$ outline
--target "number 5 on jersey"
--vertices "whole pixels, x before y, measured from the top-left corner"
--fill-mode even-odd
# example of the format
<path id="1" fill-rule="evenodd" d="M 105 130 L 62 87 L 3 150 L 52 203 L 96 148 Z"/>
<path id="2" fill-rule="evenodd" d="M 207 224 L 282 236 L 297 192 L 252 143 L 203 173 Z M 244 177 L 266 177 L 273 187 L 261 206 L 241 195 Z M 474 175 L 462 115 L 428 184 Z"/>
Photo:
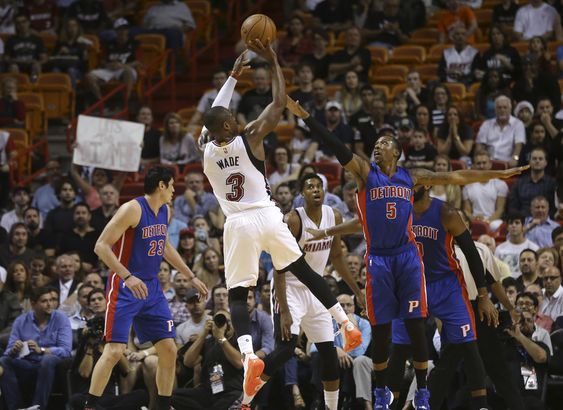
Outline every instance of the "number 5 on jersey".
<path id="1" fill-rule="evenodd" d="M 386 215 L 387 219 L 396 219 L 396 202 L 387 202 L 386 205 Z"/>

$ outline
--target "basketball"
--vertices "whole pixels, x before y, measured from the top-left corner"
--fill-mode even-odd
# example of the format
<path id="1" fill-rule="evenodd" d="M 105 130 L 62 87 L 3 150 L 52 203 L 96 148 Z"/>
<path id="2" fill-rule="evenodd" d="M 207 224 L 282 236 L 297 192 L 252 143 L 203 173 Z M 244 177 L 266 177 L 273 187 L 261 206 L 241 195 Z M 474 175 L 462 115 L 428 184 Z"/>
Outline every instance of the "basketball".
<path id="1" fill-rule="evenodd" d="M 261 14 L 254 14 L 245 19 L 241 27 L 241 37 L 247 46 L 252 40 L 258 39 L 266 46 L 275 40 L 277 35 L 277 32 L 275 24 L 268 16 Z"/>

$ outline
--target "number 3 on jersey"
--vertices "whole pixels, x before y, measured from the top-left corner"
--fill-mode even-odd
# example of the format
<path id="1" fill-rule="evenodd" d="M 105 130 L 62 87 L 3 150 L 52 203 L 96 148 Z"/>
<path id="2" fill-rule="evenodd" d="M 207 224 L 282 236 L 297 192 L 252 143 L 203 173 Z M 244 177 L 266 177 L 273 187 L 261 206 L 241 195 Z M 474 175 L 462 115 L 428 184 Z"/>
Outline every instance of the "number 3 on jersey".
<path id="1" fill-rule="evenodd" d="M 386 215 L 387 219 L 396 219 L 396 203 L 394 202 L 387 202 L 386 205 Z"/>
<path id="2" fill-rule="evenodd" d="M 164 248 L 165 242 L 164 240 L 160 240 L 156 241 L 157 240 L 154 240 L 150 241 L 149 246 L 148 256 L 153 256 L 157 255 L 162 256 L 164 252 Z"/>
<path id="3" fill-rule="evenodd" d="M 231 187 L 231 192 L 226 193 L 226 199 L 229 201 L 237 202 L 241 200 L 244 195 L 244 187 L 243 187 L 245 180 L 245 176 L 240 173 L 233 173 L 228 176 L 226 180 L 226 185 Z"/>

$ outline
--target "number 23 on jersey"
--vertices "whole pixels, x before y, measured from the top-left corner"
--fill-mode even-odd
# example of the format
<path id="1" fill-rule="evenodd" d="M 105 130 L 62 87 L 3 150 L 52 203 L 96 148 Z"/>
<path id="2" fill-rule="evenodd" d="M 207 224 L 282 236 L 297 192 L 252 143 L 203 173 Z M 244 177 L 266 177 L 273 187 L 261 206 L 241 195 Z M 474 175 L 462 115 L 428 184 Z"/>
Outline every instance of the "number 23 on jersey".
<path id="1" fill-rule="evenodd" d="M 157 240 L 151 240 L 149 244 L 148 256 L 156 256 L 154 255 L 162 256 L 164 252 L 165 242 L 165 240 L 160 239 L 162 240 L 155 241 Z"/>

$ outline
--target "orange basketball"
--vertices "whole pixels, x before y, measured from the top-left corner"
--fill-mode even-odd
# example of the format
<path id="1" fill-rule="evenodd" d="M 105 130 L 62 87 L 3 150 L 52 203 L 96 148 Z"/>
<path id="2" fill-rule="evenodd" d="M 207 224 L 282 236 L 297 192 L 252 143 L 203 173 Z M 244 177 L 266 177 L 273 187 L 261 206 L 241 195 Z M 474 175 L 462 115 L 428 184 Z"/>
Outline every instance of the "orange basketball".
<path id="1" fill-rule="evenodd" d="M 248 44 L 255 39 L 259 39 L 264 45 L 268 45 L 269 42 L 273 42 L 276 38 L 277 34 L 275 23 L 268 16 L 261 14 L 254 14 L 245 19 L 241 27 L 241 37 L 246 44 Z"/>

